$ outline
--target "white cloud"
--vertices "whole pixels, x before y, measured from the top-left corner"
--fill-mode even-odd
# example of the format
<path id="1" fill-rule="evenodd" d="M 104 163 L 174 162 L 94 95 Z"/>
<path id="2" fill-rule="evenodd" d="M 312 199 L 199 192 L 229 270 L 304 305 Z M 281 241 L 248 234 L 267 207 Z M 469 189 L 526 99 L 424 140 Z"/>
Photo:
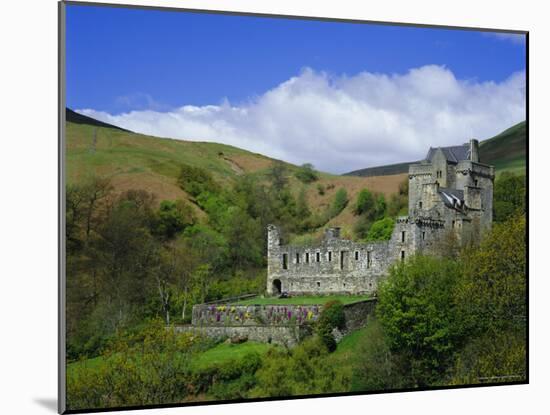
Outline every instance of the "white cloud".
<path id="1" fill-rule="evenodd" d="M 232 105 L 226 101 L 221 104 L 198 107 L 189 105 L 167 112 L 149 111 L 136 111 L 114 115 L 90 109 L 77 110 L 83 114 L 138 132 L 151 135 L 198 141 L 221 142 L 298 164 L 310 162 L 323 171 L 341 173 L 365 167 L 420 159 L 425 155 L 429 147 L 460 144 L 472 137 L 482 139 L 489 138 L 525 118 L 525 76 L 523 72 L 514 74 L 501 83 L 458 80 L 450 70 L 441 66 L 431 65 L 413 69 L 406 74 L 392 75 L 365 72 L 352 76 L 332 76 L 305 68 L 301 73 L 251 101 L 240 105 Z"/>

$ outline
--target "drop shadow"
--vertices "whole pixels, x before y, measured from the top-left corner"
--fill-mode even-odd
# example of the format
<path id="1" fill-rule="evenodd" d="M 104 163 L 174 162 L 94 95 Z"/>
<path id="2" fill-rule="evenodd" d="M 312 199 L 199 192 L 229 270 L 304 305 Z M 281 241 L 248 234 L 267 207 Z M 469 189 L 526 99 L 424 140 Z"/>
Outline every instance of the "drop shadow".
<path id="1" fill-rule="evenodd" d="M 57 399 L 53 398 L 36 398 L 35 397 L 34 402 L 47 409 L 55 413 L 57 413 L 58 408 L 57 405 Z"/>

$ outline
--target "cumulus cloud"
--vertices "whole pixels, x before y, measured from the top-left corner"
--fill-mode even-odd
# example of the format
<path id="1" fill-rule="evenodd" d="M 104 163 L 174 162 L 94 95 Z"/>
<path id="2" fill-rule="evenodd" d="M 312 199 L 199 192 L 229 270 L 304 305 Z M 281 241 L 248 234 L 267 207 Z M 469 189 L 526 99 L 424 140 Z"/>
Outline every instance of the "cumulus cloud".
<path id="1" fill-rule="evenodd" d="M 298 75 L 246 103 L 233 105 L 227 100 L 218 105 L 196 106 L 188 105 L 166 112 L 150 110 L 129 112 L 116 115 L 90 109 L 79 109 L 80 113 L 143 134 L 189 140 L 225 143 L 297 164 L 310 162 L 322 171 L 342 173 L 366 167 L 421 159 L 430 147 L 465 143 L 470 138 L 489 138 L 525 118 L 525 72 L 517 73 L 500 83 L 459 80 L 447 67 L 431 65 L 413 69 L 406 73 L 393 75 L 365 72 L 352 76 L 333 76 L 306 68 Z"/>

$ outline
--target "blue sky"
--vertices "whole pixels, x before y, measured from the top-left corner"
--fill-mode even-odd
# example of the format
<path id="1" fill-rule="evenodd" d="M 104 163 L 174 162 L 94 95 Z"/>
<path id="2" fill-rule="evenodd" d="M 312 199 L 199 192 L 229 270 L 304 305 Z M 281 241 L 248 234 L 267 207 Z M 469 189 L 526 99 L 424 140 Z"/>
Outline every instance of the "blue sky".
<path id="1" fill-rule="evenodd" d="M 356 168 L 362 160 L 349 158 L 364 140 L 378 147 L 387 137 L 400 141 L 391 126 L 397 123 L 411 124 L 398 109 L 404 99 L 422 111 L 433 104 L 433 111 L 423 116 L 437 120 L 446 128 L 467 123 L 465 134 L 491 134 L 522 117 L 517 110 L 521 96 L 514 94 L 514 109 L 498 110 L 503 113 L 498 122 L 491 118 L 492 131 L 456 105 L 465 98 L 453 95 L 454 112 L 443 114 L 433 112 L 442 105 L 441 94 L 445 95 L 443 105 L 450 105 L 449 96 L 456 87 L 467 97 L 477 94 L 480 86 L 492 95 L 491 85 L 500 86 L 499 92 L 512 100 L 509 89 L 522 89 L 515 80 L 510 88 L 510 79 L 525 74 L 525 43 L 522 36 L 507 36 L 469 31 L 269 18 L 69 5 L 67 9 L 67 106 L 86 111 L 91 115 L 150 134 L 198 140 L 226 142 L 297 162 L 310 161 L 332 171 L 345 170 L 350 163 Z M 279 102 L 282 108 L 297 104 L 294 93 L 304 98 L 313 92 L 329 100 L 325 106 L 332 108 L 329 119 L 351 99 L 358 108 L 383 109 L 391 115 L 384 123 L 384 128 L 370 131 L 363 121 L 356 126 L 366 133 L 350 131 L 351 152 L 332 164 L 322 160 L 306 160 L 309 146 L 303 147 L 304 156 L 289 157 L 289 144 L 273 132 L 280 127 L 265 128 L 266 123 L 286 123 L 289 117 L 278 118 L 273 102 Z M 417 128 L 404 136 L 410 150 L 404 154 L 364 161 L 370 165 L 381 159 L 393 161 L 396 157 L 413 156 L 419 143 L 408 135 L 425 134 Z M 381 98 L 380 84 L 390 81 L 390 87 L 406 91 L 406 98 L 393 93 L 393 104 Z M 303 139 L 320 132 L 297 119 L 292 120 L 305 132 L 291 140 Z M 183 119 L 171 130 L 161 117 L 172 112 Z M 358 98 L 352 89 L 361 90 L 368 83 L 370 89 Z M 129 112 L 142 113 L 141 118 L 128 119 Z M 376 110 L 360 114 L 377 118 Z M 482 108 L 484 97 L 477 96 L 476 103 Z M 415 109 L 410 106 L 405 115 L 410 118 Z M 440 92 L 432 90 L 438 82 L 442 82 Z M 305 114 L 302 119 L 315 118 L 316 114 Z M 240 141 L 230 134 L 248 137 Z M 426 96 L 423 85 L 432 92 Z M 151 112 L 157 113 L 157 118 L 150 118 Z M 214 131 L 211 125 L 223 125 Z M 323 99 L 309 102 L 314 106 Z M 413 96 L 418 90 L 421 98 Z"/>

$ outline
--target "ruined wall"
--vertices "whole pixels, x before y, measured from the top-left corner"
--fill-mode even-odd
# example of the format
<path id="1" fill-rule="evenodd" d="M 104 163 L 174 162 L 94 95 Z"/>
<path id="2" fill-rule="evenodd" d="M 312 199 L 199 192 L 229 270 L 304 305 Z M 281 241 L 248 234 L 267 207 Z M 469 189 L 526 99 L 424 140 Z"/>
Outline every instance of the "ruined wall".
<path id="1" fill-rule="evenodd" d="M 320 305 L 244 305 L 222 304 L 202 304 L 193 306 L 192 317 L 192 324 L 195 326 L 228 326 L 285 325 L 306 324 L 315 322 L 318 318 L 322 308 Z"/>
<path id="2" fill-rule="evenodd" d="M 278 229 L 271 224 L 268 233 L 268 274 L 266 290 L 269 294 L 274 295 L 280 292 L 287 292 L 292 295 L 303 294 L 356 294 L 371 293 L 376 291 L 379 278 L 385 274 L 391 261 L 388 249 L 388 242 L 359 243 L 338 238 L 333 229 L 319 245 L 309 246 L 274 245 L 278 240 Z"/>
<path id="3" fill-rule="evenodd" d="M 344 310 L 346 322 L 345 332 L 348 333 L 358 329 L 366 326 L 374 314 L 375 309 L 377 302 L 376 298 L 371 300 L 367 300 L 345 305 Z"/>
<path id="4" fill-rule="evenodd" d="M 227 338 L 238 337 L 244 337 L 251 341 L 275 344 L 288 347 L 292 347 L 296 345 L 307 336 L 312 334 L 312 327 L 307 325 L 273 326 L 268 326 L 258 325 L 256 326 L 229 326 L 225 327 L 215 326 L 175 326 L 174 330 L 179 333 L 190 333 L 201 336 L 205 336 L 220 341 Z"/>
<path id="5" fill-rule="evenodd" d="M 292 347 L 299 343 L 302 339 L 313 333 L 313 323 L 317 321 L 324 305 L 258 305 L 242 306 L 227 304 L 202 304 L 193 306 L 192 325 L 188 326 L 175 326 L 176 331 L 182 333 L 192 333 L 220 340 L 237 336 L 247 338 L 248 340 L 282 345 Z M 344 305 L 344 310 L 346 321 L 345 333 L 364 327 L 373 313 L 376 303 L 376 299 L 371 299 Z"/>

